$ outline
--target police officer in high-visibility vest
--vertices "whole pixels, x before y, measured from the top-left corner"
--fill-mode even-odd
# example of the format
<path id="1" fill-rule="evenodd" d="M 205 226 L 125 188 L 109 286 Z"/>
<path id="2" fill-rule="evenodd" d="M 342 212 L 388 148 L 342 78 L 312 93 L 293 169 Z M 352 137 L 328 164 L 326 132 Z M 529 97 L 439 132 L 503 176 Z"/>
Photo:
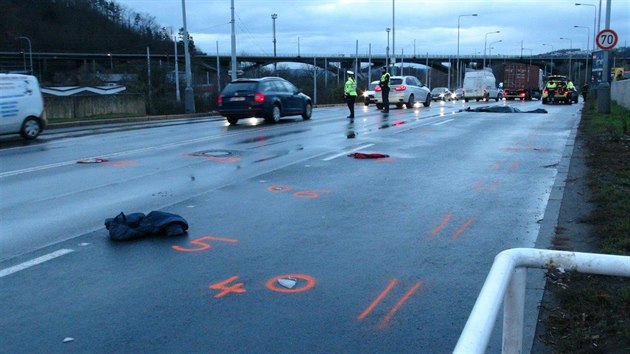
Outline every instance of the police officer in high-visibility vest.
<path id="1" fill-rule="evenodd" d="M 354 119 L 354 108 L 357 95 L 357 85 L 354 79 L 354 72 L 350 71 L 347 71 L 348 77 L 347 81 L 345 82 L 344 89 L 344 96 L 347 104 L 350 111 L 350 115 L 346 118 Z"/>
<path id="2" fill-rule="evenodd" d="M 382 98 L 383 106 L 383 112 L 388 114 L 389 110 L 389 102 L 390 80 L 390 75 L 387 71 L 387 67 L 383 67 L 382 70 L 382 74 L 380 79 L 379 86 L 381 89 Z"/>

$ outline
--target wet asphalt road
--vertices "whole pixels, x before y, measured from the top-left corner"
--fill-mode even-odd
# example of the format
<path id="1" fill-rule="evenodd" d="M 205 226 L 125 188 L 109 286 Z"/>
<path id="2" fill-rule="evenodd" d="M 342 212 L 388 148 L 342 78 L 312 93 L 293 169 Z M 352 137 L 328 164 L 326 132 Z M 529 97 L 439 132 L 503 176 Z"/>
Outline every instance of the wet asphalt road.
<path id="1" fill-rule="evenodd" d="M 433 103 L 430 108 L 394 110 L 386 117 L 373 108 L 358 107 L 355 122 L 350 124 L 345 107 L 316 108 L 311 121 L 289 118 L 274 126 L 251 120 L 232 127 L 217 119 L 167 123 L 145 127 L 92 128 L 88 131 L 49 131 L 36 143 L 25 146 L 6 144 L 0 151 L 1 241 L 0 254 L 0 352 L 390 352 L 445 353 L 453 349 L 496 253 L 510 247 L 534 247 L 557 174 L 582 104 L 545 106 L 537 102 L 508 102 L 523 110 L 545 107 L 550 114 L 458 113 L 464 102 Z M 117 243 L 109 241 L 102 221 L 121 212 L 145 212 L 161 210 L 182 215 L 191 224 L 188 236 Z M 389 159 L 357 159 L 346 155 L 356 152 L 389 154 Z M 104 158 L 107 162 L 77 164 L 85 158 Z M 296 282 L 292 289 L 281 286 L 279 278 Z M 496 103 L 468 103 L 472 108 Z M 495 339 L 489 351 L 500 350 Z"/>

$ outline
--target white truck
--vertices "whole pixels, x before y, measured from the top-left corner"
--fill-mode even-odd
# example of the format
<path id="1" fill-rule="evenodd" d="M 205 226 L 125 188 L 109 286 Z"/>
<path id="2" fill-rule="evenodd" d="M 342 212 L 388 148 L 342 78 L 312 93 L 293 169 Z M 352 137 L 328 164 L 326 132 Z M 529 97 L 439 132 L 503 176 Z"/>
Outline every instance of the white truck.
<path id="1" fill-rule="evenodd" d="M 503 98 L 501 91 L 497 89 L 495 75 L 489 70 L 466 71 L 463 84 L 464 96 L 465 103 L 472 99 L 478 101 L 482 100 L 487 101 L 491 99 L 498 101 Z"/>
<path id="2" fill-rule="evenodd" d="M 0 74 L 0 134 L 15 134 L 19 133 L 23 138 L 28 140 L 35 139 L 43 130 L 47 123 L 44 107 L 43 98 L 37 78 L 31 75 L 13 74 Z"/>

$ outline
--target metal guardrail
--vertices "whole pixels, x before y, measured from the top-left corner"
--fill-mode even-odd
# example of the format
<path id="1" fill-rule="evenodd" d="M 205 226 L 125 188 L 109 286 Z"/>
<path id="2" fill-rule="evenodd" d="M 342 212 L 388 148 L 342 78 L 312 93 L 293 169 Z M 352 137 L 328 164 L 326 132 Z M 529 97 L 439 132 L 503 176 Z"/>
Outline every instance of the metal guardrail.
<path id="1" fill-rule="evenodd" d="M 526 275 L 527 268 L 555 269 L 561 267 L 568 271 L 576 271 L 582 273 L 615 276 L 630 277 L 630 257 L 622 256 L 525 248 L 516 248 L 503 251 L 496 256 L 494 262 L 453 352 L 457 354 L 482 353 L 486 351 L 502 302 L 504 314 L 503 320 L 502 353 L 522 353 Z"/>

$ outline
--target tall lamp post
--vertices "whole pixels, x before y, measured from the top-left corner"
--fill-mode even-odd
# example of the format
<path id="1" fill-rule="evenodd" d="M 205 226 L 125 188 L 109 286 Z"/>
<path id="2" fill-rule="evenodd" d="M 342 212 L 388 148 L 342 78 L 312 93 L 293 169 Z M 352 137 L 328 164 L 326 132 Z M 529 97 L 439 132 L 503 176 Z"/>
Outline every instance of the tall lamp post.
<path id="1" fill-rule="evenodd" d="M 570 41 L 569 66 L 569 78 L 571 77 L 572 71 L 572 39 L 563 37 L 560 37 L 561 40 L 568 40 Z"/>
<path id="2" fill-rule="evenodd" d="M 460 52 L 459 54 L 460 46 L 460 23 L 461 17 L 471 16 L 475 17 L 479 15 L 475 14 L 467 14 L 465 15 L 459 15 L 458 17 L 457 38 L 457 63 L 456 67 L 457 75 L 457 87 L 458 89 L 461 85 L 461 81 L 460 62 Z"/>
<path id="3" fill-rule="evenodd" d="M 186 113 L 195 113 L 195 109 L 194 94 L 192 87 L 192 80 L 191 63 L 189 49 L 189 34 L 187 30 L 186 14 L 185 5 L 185 0 L 182 0 L 183 31 L 184 48 L 185 62 L 185 74 L 186 80 L 185 97 L 184 104 Z"/>
<path id="4" fill-rule="evenodd" d="M 501 32 L 499 31 L 492 31 L 494 32 L 489 32 L 485 34 L 484 47 L 484 52 L 483 65 L 483 69 L 485 69 L 486 65 L 486 56 L 487 40 L 487 36 L 490 34 L 497 34 Z"/>
<path id="5" fill-rule="evenodd" d="M 521 54 L 523 50 L 529 50 L 530 54 L 529 59 L 529 65 L 527 68 L 527 83 L 529 87 L 530 74 L 530 70 L 532 66 L 532 54 L 533 50 L 528 48 L 525 48 L 521 47 Z M 531 95 L 530 98 L 531 100 Z M 527 95 L 529 95 L 528 93 Z M 521 55 L 522 57 L 522 54 Z"/>
<path id="6" fill-rule="evenodd" d="M 592 6 L 594 9 L 594 13 L 593 32 L 593 43 L 592 47 L 594 50 L 596 43 L 595 45 L 596 37 L 596 24 L 598 16 L 597 15 L 597 7 L 595 4 L 591 4 L 575 3 L 575 6 Z"/>
<path id="7" fill-rule="evenodd" d="M 585 28 L 587 31 L 587 49 L 586 47 L 587 54 L 585 62 L 585 80 L 584 84 L 588 84 L 588 59 L 590 55 L 589 47 L 590 39 L 590 28 L 587 26 L 582 26 L 574 25 L 574 28 Z"/>
<path id="8" fill-rule="evenodd" d="M 550 74 L 553 75 L 553 57 L 554 56 L 550 55 Z M 552 50 L 553 53 L 555 49 L 553 45 L 549 44 L 542 43 L 544 44 L 541 45 L 546 46 L 550 46 Z"/>
<path id="9" fill-rule="evenodd" d="M 389 27 L 387 28 L 386 29 L 387 35 L 387 39 L 386 56 L 386 67 L 388 70 L 389 72 L 389 34 L 391 29 Z"/>
<path id="10" fill-rule="evenodd" d="M 275 14 L 271 14 L 272 21 L 273 25 L 273 37 L 274 57 L 274 75 L 276 75 L 277 66 L 276 55 L 276 29 L 275 22 L 277 18 L 277 14 L 273 13 Z"/>
<path id="11" fill-rule="evenodd" d="M 503 41 L 502 40 L 498 40 L 498 41 L 491 42 L 489 45 L 489 63 L 488 65 L 491 67 L 492 63 L 491 65 L 491 54 L 492 56 L 491 52 L 493 48 L 493 44 L 499 43 Z"/>
<path id="12" fill-rule="evenodd" d="M 15 38 L 18 39 L 23 39 L 27 41 L 28 42 L 29 50 L 29 57 L 30 69 L 30 73 L 32 74 L 34 73 L 33 69 L 32 54 L 32 50 L 31 41 L 29 37 L 25 36 L 19 36 Z"/>

